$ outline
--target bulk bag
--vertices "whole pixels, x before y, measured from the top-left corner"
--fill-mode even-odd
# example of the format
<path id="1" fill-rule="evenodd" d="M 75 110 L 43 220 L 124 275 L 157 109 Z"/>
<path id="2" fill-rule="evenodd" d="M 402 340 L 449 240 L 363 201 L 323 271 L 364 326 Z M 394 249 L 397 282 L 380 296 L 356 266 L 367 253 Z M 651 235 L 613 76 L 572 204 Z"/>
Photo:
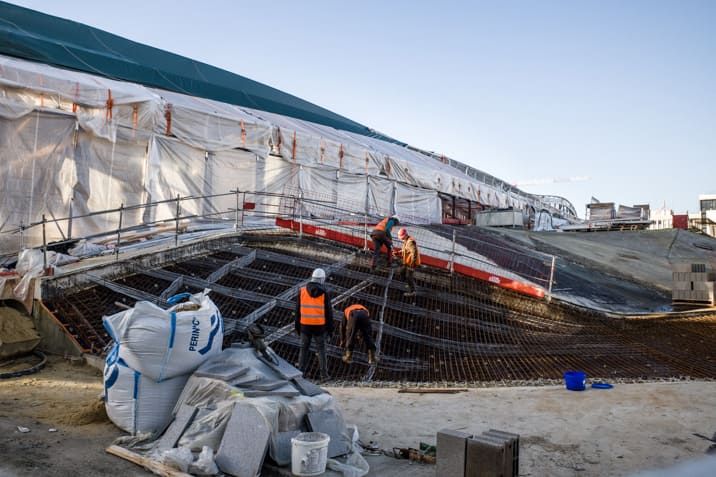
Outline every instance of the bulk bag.
<path id="1" fill-rule="evenodd" d="M 131 309 L 103 318 L 104 325 L 115 342 L 119 344 L 119 355 L 129 367 L 140 372 L 142 376 L 158 382 L 178 376 L 192 373 L 202 363 L 221 351 L 223 338 L 223 321 L 219 309 L 208 296 L 210 289 L 193 295 L 184 294 L 176 296 L 182 298 L 188 296 L 188 300 L 165 310 L 150 302 L 140 301 Z"/>
<path id="2" fill-rule="evenodd" d="M 104 372 L 105 409 L 110 420 L 119 428 L 134 435 L 140 433 L 161 433 L 171 421 L 173 409 L 190 375 L 180 376 L 158 383 L 141 375 L 138 371 L 131 369 L 119 356 L 119 350 L 117 344 L 107 357 Z"/>

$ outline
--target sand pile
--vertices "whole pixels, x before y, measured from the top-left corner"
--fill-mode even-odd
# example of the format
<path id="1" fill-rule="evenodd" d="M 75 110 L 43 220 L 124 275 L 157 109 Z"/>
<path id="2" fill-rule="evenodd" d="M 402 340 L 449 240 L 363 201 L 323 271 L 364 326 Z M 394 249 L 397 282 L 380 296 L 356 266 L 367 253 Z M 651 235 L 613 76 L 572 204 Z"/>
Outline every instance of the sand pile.
<path id="1" fill-rule="evenodd" d="M 32 320 L 27 316 L 15 309 L 10 307 L 0 307 L 0 359 L 6 358 L 31 351 L 35 348 L 40 341 L 40 337 L 35 330 Z"/>

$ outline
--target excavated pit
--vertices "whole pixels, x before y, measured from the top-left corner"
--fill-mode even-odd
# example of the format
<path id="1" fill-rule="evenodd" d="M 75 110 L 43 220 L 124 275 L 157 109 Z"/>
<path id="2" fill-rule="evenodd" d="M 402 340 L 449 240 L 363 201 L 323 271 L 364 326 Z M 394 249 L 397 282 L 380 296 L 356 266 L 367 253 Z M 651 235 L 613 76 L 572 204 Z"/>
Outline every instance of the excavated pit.
<path id="1" fill-rule="evenodd" d="M 317 266 L 329 271 L 328 285 L 333 299 L 336 320 L 340 319 L 344 307 L 358 300 L 370 309 L 380 345 L 381 364 L 375 368 L 368 367 L 365 353 L 355 352 L 353 365 L 343 364 L 336 332 L 328 346 L 329 372 L 337 382 L 388 383 L 438 383 L 448 385 L 553 384 L 568 370 L 584 370 L 589 378 L 616 381 L 694 379 L 716 379 L 716 313 L 617 317 L 556 301 L 539 300 L 463 276 L 425 267 L 416 272 L 418 295 L 410 299 L 403 297 L 405 283 L 394 277 L 388 268 L 369 273 L 369 256 L 363 251 L 314 238 L 243 236 L 210 248 L 204 253 L 151 264 L 137 260 L 123 263 L 119 276 L 86 274 L 92 283 L 73 287 L 66 282 L 48 280 L 43 287 L 43 302 L 84 350 L 98 355 L 112 342 L 102 325 L 102 316 L 116 313 L 140 300 L 150 300 L 163 307 L 172 294 L 212 289 L 211 297 L 220 309 L 225 321 L 225 345 L 244 340 L 248 323 L 261 323 L 274 350 L 292 364 L 298 360 L 299 339 L 293 331 L 295 297 L 299 286 Z M 307 377 L 317 378 L 317 359 Z"/>

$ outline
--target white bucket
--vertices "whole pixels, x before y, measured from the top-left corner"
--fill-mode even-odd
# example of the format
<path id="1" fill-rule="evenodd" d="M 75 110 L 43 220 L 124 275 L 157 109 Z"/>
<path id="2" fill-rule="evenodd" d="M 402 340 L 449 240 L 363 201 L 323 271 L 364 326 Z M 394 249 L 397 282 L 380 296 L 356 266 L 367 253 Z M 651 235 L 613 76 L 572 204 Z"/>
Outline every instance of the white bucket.
<path id="1" fill-rule="evenodd" d="M 325 471 L 327 461 L 328 445 L 331 437 L 327 434 L 318 432 L 304 432 L 291 439 L 292 447 L 292 474 L 296 476 L 315 476 L 323 474 Z"/>

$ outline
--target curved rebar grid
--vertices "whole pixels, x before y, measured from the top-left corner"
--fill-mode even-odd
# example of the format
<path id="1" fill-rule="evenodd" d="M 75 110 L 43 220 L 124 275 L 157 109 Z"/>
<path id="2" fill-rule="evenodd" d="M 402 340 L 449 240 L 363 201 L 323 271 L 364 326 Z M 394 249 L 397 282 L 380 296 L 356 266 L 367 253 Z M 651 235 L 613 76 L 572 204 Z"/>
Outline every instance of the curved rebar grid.
<path id="1" fill-rule="evenodd" d="M 314 239 L 246 238 L 234 246 L 215 249 L 204 256 L 186 258 L 156 267 L 135 266 L 127 277 L 98 279 L 94 286 L 47 295 L 47 306 L 85 348 L 102 349 L 109 339 L 101 324 L 101 317 L 121 310 L 117 302 L 129 307 L 141 298 L 160 303 L 171 293 L 198 292 L 208 287 L 227 324 L 226 344 L 245 336 L 240 323 L 249 316 L 264 327 L 269 337 L 293 324 L 293 291 L 316 267 L 344 263 L 330 274 L 328 282 L 338 304 L 349 295 L 362 303 L 384 322 L 379 329 L 380 364 L 372 370 L 366 364 L 365 353 L 356 352 L 353 365 L 343 364 L 336 337 L 328 344 L 329 372 L 339 381 L 375 385 L 386 383 L 528 384 L 557 383 L 566 369 L 584 370 L 589 377 L 613 380 L 716 379 L 716 313 L 669 315 L 633 319 L 628 316 L 617 318 L 555 302 L 547 303 L 443 271 L 421 270 L 416 273 L 419 296 L 407 303 L 402 297 L 404 283 L 384 271 L 369 274 L 369 255 Z M 293 335 L 276 335 L 271 347 L 288 362 L 296 362 L 300 342 Z M 308 376 L 313 377 L 318 369 L 309 369 Z"/>

